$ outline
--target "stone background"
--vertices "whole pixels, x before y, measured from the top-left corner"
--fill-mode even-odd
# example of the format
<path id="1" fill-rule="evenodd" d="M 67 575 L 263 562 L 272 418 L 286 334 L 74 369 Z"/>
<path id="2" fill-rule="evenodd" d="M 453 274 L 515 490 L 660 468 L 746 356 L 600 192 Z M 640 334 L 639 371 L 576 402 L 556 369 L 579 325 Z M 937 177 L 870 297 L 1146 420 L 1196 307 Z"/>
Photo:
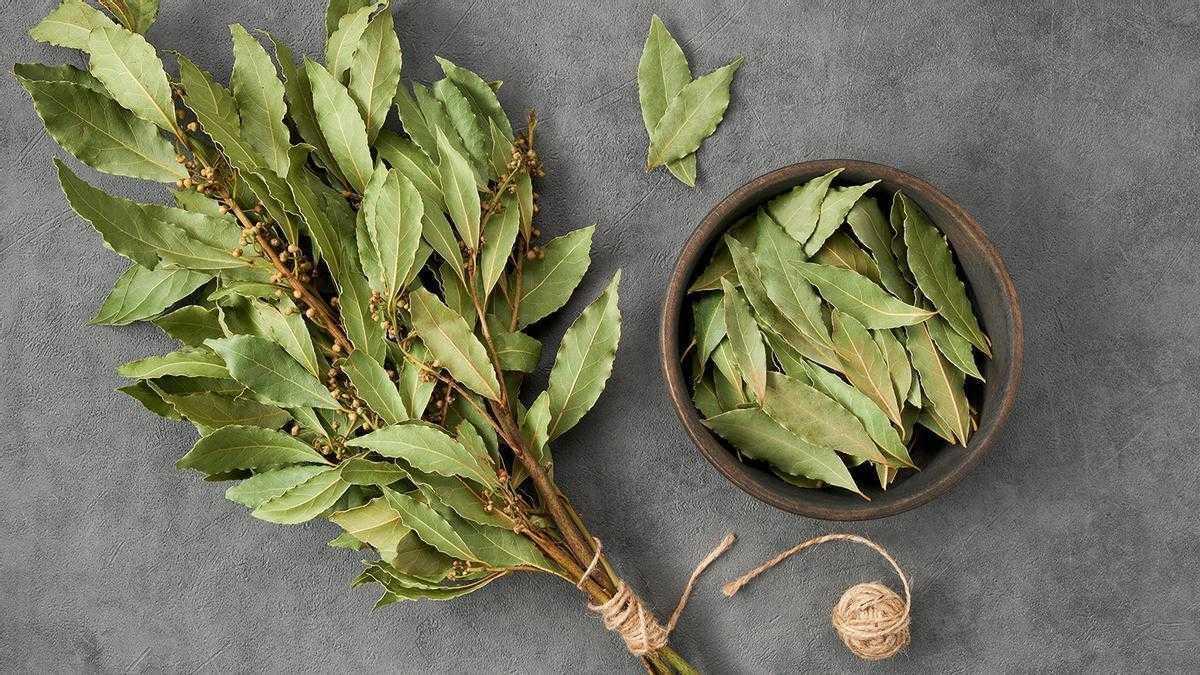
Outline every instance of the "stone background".
<path id="1" fill-rule="evenodd" d="M 692 564 L 728 529 L 741 541 L 703 582 L 674 639 L 681 651 L 708 672 L 827 671 L 1195 670 L 1200 663 L 1198 389 L 1200 301 L 1196 158 L 1200 105 L 1200 10 L 1195 2 L 757 2 L 401 1 L 397 12 L 408 77 L 435 79 L 435 52 L 505 82 L 500 98 L 513 112 L 534 106 L 542 112 L 540 142 L 549 174 L 542 185 L 546 232 L 598 222 L 594 263 L 572 312 L 622 266 L 624 337 L 613 380 L 594 412 L 557 446 L 558 475 L 628 577 L 660 611 L 668 612 Z M 255 521 L 211 485 L 171 467 L 193 440 L 190 428 L 156 419 L 118 393 L 115 364 L 164 350 L 168 341 L 153 328 L 116 329 L 85 326 L 123 265 L 65 205 L 48 161 L 56 151 L 9 72 L 13 61 L 77 59 L 24 35 L 54 2 L 7 3 L 0 35 L 0 332 L 0 536 L 0 671 L 638 671 L 615 637 L 605 633 L 569 587 L 541 578 L 514 579 L 453 603 L 370 608 L 374 595 L 346 587 L 359 568 L 355 554 L 326 548 L 330 525 L 283 527 Z M 830 604 L 852 582 L 891 577 L 883 563 L 860 549 L 832 547 L 788 565 L 729 602 L 717 583 L 805 537 L 842 527 L 778 513 L 734 489 L 700 458 L 677 425 L 658 370 L 656 341 L 659 301 L 680 243 L 717 200 L 752 177 L 790 162 L 846 156 L 890 164 L 930 180 L 975 215 L 1005 257 L 1023 299 L 1028 362 L 1017 407 L 993 454 L 950 494 L 907 515 L 846 528 L 884 542 L 915 577 L 914 645 L 887 664 L 868 666 L 849 656 L 827 625 Z M 646 140 L 636 101 L 635 68 L 652 12 L 663 16 L 700 73 L 745 54 L 729 116 L 701 153 L 701 189 L 688 192 L 666 174 L 641 171 Z M 227 23 L 270 28 L 311 56 L 321 53 L 323 2 L 166 0 L 151 40 L 223 75 L 231 65 Z M 99 184 L 145 200 L 134 182 L 104 177 Z M 566 320 L 545 327 L 553 340 Z"/>

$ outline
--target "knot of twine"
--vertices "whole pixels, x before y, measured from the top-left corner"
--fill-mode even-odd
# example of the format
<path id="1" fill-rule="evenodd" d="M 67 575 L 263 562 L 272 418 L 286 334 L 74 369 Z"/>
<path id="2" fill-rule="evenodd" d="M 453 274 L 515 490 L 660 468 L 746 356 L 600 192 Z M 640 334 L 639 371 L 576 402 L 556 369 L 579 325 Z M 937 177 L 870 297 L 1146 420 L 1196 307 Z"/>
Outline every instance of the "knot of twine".
<path id="1" fill-rule="evenodd" d="M 646 609 L 643 601 L 623 580 L 619 580 L 615 594 L 607 601 L 600 605 L 588 603 L 588 609 L 599 614 L 606 629 L 616 632 L 624 641 L 630 653 L 636 656 L 644 656 L 666 646 L 670 634 L 674 629 L 693 591 L 695 582 L 708 567 L 734 543 L 735 535 L 730 532 L 713 551 L 696 566 L 683 591 L 676 607 L 665 626 L 660 623 L 652 612 Z M 581 588 L 595 570 L 600 560 L 602 544 L 598 538 L 593 538 L 596 549 L 592 560 L 578 581 L 577 587 Z"/>
<path id="2" fill-rule="evenodd" d="M 845 646 L 853 653 L 864 660 L 875 661 L 890 658 L 902 650 L 910 642 L 910 623 L 911 593 L 908 578 L 891 555 L 879 545 L 865 538 L 850 534 L 831 534 L 813 538 L 785 551 L 739 578 L 725 585 L 724 594 L 731 597 L 754 578 L 795 554 L 813 546 L 834 541 L 849 541 L 862 544 L 874 550 L 888 561 L 901 579 L 904 593 L 903 599 L 890 588 L 880 582 L 860 583 L 848 589 L 833 607 L 831 621 L 836 632 Z"/>

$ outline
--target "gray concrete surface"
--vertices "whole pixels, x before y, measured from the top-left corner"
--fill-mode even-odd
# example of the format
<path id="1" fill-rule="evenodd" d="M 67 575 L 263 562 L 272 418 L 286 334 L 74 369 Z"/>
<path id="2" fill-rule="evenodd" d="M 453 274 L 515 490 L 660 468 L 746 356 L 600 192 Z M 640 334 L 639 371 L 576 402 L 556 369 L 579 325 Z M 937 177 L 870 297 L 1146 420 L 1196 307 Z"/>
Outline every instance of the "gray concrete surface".
<path id="1" fill-rule="evenodd" d="M 704 581 L 674 638 L 680 650 L 708 672 L 867 671 L 1195 671 L 1200 664 L 1198 390 L 1200 307 L 1197 147 L 1200 107 L 1200 10 L 1194 2 L 883 3 L 846 0 L 835 2 L 404 2 L 397 9 L 408 76 L 432 80 L 435 52 L 506 82 L 500 98 L 511 110 L 538 107 L 548 174 L 542 185 L 546 231 L 598 222 L 596 256 L 583 293 L 590 296 L 616 267 L 624 268 L 625 333 L 614 378 L 595 411 L 557 446 L 558 474 L 628 577 L 660 611 L 668 612 L 692 564 L 728 529 L 741 541 Z M 636 672 L 636 665 L 566 586 L 543 578 L 512 579 L 461 601 L 371 609 L 373 594 L 346 588 L 358 568 L 355 554 L 325 548 L 332 526 L 282 527 L 255 521 L 210 485 L 171 466 L 193 440 L 189 428 L 155 419 L 118 393 L 114 365 L 167 347 L 155 329 L 103 329 L 84 325 L 123 266 L 67 208 L 51 173 L 55 150 L 9 72 L 12 62 L 75 57 L 32 42 L 24 33 L 53 3 L 10 3 L 0 35 L 0 224 L 0 479 L 0 671 L 173 671 Z M 660 297 L 679 244 L 715 201 L 751 177 L 795 161 L 834 155 L 892 164 L 932 181 L 973 213 L 1005 256 L 1022 297 L 1027 325 L 1027 367 L 1017 408 L 993 454 L 950 495 L 906 515 L 845 529 L 874 537 L 892 550 L 915 578 L 914 644 L 886 665 L 858 663 L 835 639 L 827 620 L 830 605 L 848 584 L 890 575 L 868 552 L 835 548 L 808 556 L 728 601 L 717 584 L 781 548 L 838 526 L 778 513 L 730 487 L 693 449 L 674 420 L 657 367 L 656 328 Z M 652 12 L 662 14 L 700 72 L 745 54 L 728 118 L 701 152 L 701 187 L 690 193 L 665 174 L 641 171 L 645 140 L 633 83 L 641 44 Z M 323 2 L 167 1 L 151 38 L 223 74 L 230 65 L 227 23 L 271 28 L 309 54 L 319 54 Z M 102 185 L 141 198 L 161 198 L 130 181 L 102 178 Z"/>

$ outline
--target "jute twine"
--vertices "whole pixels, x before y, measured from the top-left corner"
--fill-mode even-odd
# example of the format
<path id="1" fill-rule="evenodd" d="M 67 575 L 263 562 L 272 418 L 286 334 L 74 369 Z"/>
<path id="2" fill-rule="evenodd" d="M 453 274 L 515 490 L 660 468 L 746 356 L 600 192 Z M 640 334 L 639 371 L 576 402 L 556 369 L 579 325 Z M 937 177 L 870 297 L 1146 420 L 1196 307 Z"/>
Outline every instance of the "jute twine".
<path id="1" fill-rule="evenodd" d="M 599 614 L 606 629 L 616 632 L 624 641 L 629 651 L 636 656 L 644 656 L 665 646 L 681 615 L 700 575 L 721 555 L 731 547 L 735 540 L 735 534 L 729 533 L 716 548 L 697 565 L 684 588 L 676 607 L 665 626 L 660 623 L 652 612 L 646 609 L 643 601 L 623 580 L 619 580 L 614 596 L 603 604 L 588 604 L 588 609 Z M 595 570 L 599 562 L 602 546 L 599 539 L 593 538 L 596 549 L 594 557 L 576 585 L 580 588 Z"/>
<path id="2" fill-rule="evenodd" d="M 846 590 L 832 610 L 832 625 L 845 646 L 853 653 L 864 660 L 875 661 L 890 658 L 907 646 L 910 640 L 910 622 L 911 594 L 909 580 L 893 557 L 881 546 L 865 538 L 851 534 L 830 534 L 810 539 L 782 553 L 724 586 L 724 594 L 731 597 L 754 578 L 795 554 L 808 548 L 833 541 L 849 541 L 862 544 L 874 550 L 888 561 L 901 579 L 904 595 L 903 600 L 890 588 L 880 582 L 860 583 Z"/>

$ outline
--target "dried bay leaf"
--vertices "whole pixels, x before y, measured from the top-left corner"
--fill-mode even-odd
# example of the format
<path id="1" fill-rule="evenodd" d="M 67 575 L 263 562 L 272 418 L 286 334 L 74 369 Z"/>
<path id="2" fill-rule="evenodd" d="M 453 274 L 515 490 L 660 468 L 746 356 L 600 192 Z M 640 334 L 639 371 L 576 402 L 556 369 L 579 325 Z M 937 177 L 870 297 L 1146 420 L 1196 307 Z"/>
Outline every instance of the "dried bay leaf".
<path id="1" fill-rule="evenodd" d="M 517 331 L 510 332 L 502 329 L 499 325 L 491 327 L 492 338 L 500 364 L 504 371 L 511 372 L 532 373 L 539 365 L 542 348 L 542 342 L 524 333 Z"/>
<path id="2" fill-rule="evenodd" d="M 481 291 L 484 298 L 489 295 L 505 269 L 513 252 L 520 226 L 520 213 L 515 198 L 507 195 L 501 200 L 502 210 L 497 214 L 493 214 L 487 223 L 479 263 Z"/>
<path id="3" fill-rule="evenodd" d="M 846 217 L 846 221 L 850 226 L 856 237 L 871 251 L 879 271 L 878 279 L 886 289 L 906 303 L 913 304 L 915 300 L 912 287 L 905 279 L 892 247 L 894 233 L 888 219 L 880 209 L 877 201 L 872 197 L 864 197 L 855 203 Z"/>
<path id="4" fill-rule="evenodd" d="M 869 190 L 880 181 L 876 180 L 862 185 L 843 187 L 833 187 L 827 193 L 821 204 L 820 215 L 816 227 L 811 236 L 805 244 L 805 252 L 810 256 L 815 255 L 838 227 L 844 222 L 847 215 L 855 203 Z"/>
<path id="5" fill-rule="evenodd" d="M 905 466 L 914 466 L 908 451 L 901 438 L 882 409 L 868 396 L 836 375 L 815 364 L 805 363 L 805 370 L 814 387 L 839 403 L 859 419 L 870 438 L 884 452 Z"/>
<path id="6" fill-rule="evenodd" d="M 380 264 L 382 290 L 386 298 L 391 298 L 400 292 L 414 262 L 422 235 L 424 207 L 423 201 L 415 186 L 399 171 L 386 169 L 381 166 L 377 168 L 363 200 L 363 210 L 366 228 Z"/>
<path id="7" fill-rule="evenodd" d="M 369 460 L 359 456 L 347 460 L 340 465 L 340 469 L 343 480 L 353 485 L 365 485 L 388 486 L 396 482 L 410 477 L 410 473 L 404 468 L 393 462 L 382 462 Z"/>
<path id="8" fill-rule="evenodd" d="M 317 474 L 281 495 L 265 502 L 250 513 L 255 517 L 270 522 L 281 524 L 297 524 L 313 519 L 333 507 L 351 486 L 341 480 L 339 472 L 333 468 Z"/>
<path id="9" fill-rule="evenodd" d="M 906 346 L 915 369 L 919 375 L 925 406 L 924 410 L 936 416 L 946 423 L 945 427 L 956 437 L 959 443 L 965 446 L 971 430 L 970 411 L 964 388 L 964 374 L 944 359 L 936 347 L 926 324 L 906 328 Z"/>
<path id="10" fill-rule="evenodd" d="M 120 277 L 94 318 L 89 322 L 95 325 L 124 325 L 158 316 L 165 310 L 194 291 L 213 277 L 209 275 L 178 268 L 165 267 L 152 270 L 134 264 Z"/>
<path id="11" fill-rule="evenodd" d="M 386 497 L 377 497 L 363 505 L 330 514 L 329 520 L 342 527 L 345 532 L 360 541 L 369 544 L 380 553 L 381 558 L 386 559 L 393 557 L 401 540 L 413 530 L 404 524 L 402 515 L 392 507 Z"/>
<path id="12" fill-rule="evenodd" d="M 388 424 L 396 424 L 410 418 L 396 385 L 390 378 L 382 365 L 363 351 L 355 351 L 340 363 L 340 368 L 346 373 L 360 398 Z"/>
<path id="13" fill-rule="evenodd" d="M 387 8 L 371 19 L 361 36 L 351 61 L 349 91 L 358 106 L 365 123 L 369 140 L 374 141 L 382 128 L 396 95 L 400 80 L 402 64 L 402 51 L 395 31 L 393 13 Z"/>
<path id="14" fill-rule="evenodd" d="M 430 506 L 414 499 L 408 495 L 384 488 L 384 494 L 391 506 L 401 514 L 405 525 L 412 529 L 420 539 L 444 554 L 460 559 L 482 562 L 450 524 Z"/>
<path id="15" fill-rule="evenodd" d="M 971 344 L 967 339 L 956 333 L 942 317 L 934 317 L 927 323 L 931 337 L 941 354 L 957 368 L 965 374 L 983 382 L 984 378 L 976 364 Z"/>
<path id="16" fill-rule="evenodd" d="M 832 315 L 834 347 L 845 367 L 843 371 L 850 382 L 878 405 L 893 422 L 900 424 L 900 405 L 897 399 L 888 362 L 886 358 L 865 327 L 851 315 L 835 311 Z"/>
<path id="17" fill-rule="evenodd" d="M 440 160 L 438 166 L 440 182 L 448 212 L 456 229 L 468 248 L 473 249 L 478 247 L 480 236 L 481 209 L 478 189 L 472 168 L 466 158 L 451 144 L 443 130 L 439 128 L 437 132 L 437 143 Z"/>
<path id="18" fill-rule="evenodd" d="M 154 379 L 166 376 L 228 378 L 230 374 L 220 356 L 208 349 L 185 347 L 173 352 L 159 356 L 152 356 L 124 364 L 117 369 L 117 373 L 123 377 L 134 379 Z"/>
<path id="19" fill-rule="evenodd" d="M 322 464 L 300 464 L 261 472 L 230 487 L 225 494 L 226 498 L 249 508 L 253 509 L 272 499 L 280 496 L 317 475 L 329 471 L 328 467 Z"/>
<path id="20" fill-rule="evenodd" d="M 179 65 L 181 82 L 184 88 L 184 101 L 196 116 L 202 128 L 220 148 L 233 167 L 244 173 L 252 173 L 264 165 L 264 161 L 242 135 L 242 129 L 236 101 L 231 93 L 216 82 L 212 75 L 198 67 L 180 54 L 176 58 Z"/>
<path id="21" fill-rule="evenodd" d="M 644 45 L 638 68 L 638 82 L 639 100 L 645 128 L 651 138 L 669 103 L 685 85 L 692 81 L 692 74 L 684 53 L 658 16 L 654 15 L 651 20 L 651 26 Z M 695 187 L 696 171 L 696 157 L 694 153 L 669 163 L 667 167 L 679 180 L 690 187 Z"/>
<path id="22" fill-rule="evenodd" d="M 552 240 L 543 247 L 543 256 L 526 264 L 524 270 L 524 282 L 522 286 L 518 316 L 518 327 L 526 327 L 558 310 L 566 303 L 590 266 L 590 252 L 595 226 L 589 226 L 568 233 Z"/>
<path id="23" fill-rule="evenodd" d="M 915 324 L 926 320 L 936 313 L 901 302 L 869 279 L 853 271 L 816 263 L 796 263 L 795 269 L 820 292 L 823 298 L 839 310 L 853 317 L 868 328 L 892 328 Z"/>
<path id="24" fill-rule="evenodd" d="M 230 81 L 233 97 L 237 104 L 243 137 L 277 176 L 287 176 L 289 166 L 290 133 L 284 122 L 286 111 L 284 87 L 272 62 L 263 46 L 238 23 L 230 27 L 234 45 L 234 65 Z"/>
<path id="25" fill-rule="evenodd" d="M 952 253 L 944 236 L 929 220 L 920 207 L 901 194 L 904 216 L 904 241 L 907 252 L 908 264 L 923 295 L 929 299 L 952 329 L 981 351 L 990 356 L 990 343 L 980 327 L 967 294 L 965 285 L 958 275 Z"/>
<path id="26" fill-rule="evenodd" d="M 172 405 L 178 413 L 192 422 L 206 429 L 213 430 L 228 426 L 238 426 L 261 427 L 267 429 L 278 429 L 288 423 L 291 418 L 289 414 L 278 407 L 265 404 L 246 398 L 238 398 L 206 392 L 183 395 L 162 394 L 163 399 Z"/>
<path id="27" fill-rule="evenodd" d="M 761 228 L 757 243 L 757 254 L 764 262 L 759 267 L 762 274 L 762 284 L 770 300 L 779 307 L 783 317 L 814 343 L 828 350 L 832 348 L 832 341 L 820 308 L 820 299 L 813 287 L 799 270 L 798 266 L 805 261 L 802 246 L 772 222 L 766 222 Z M 770 218 L 760 211 L 760 218 Z"/>
<path id="28" fill-rule="evenodd" d="M 371 2 L 362 6 L 348 7 L 349 11 L 337 19 L 337 26 L 327 37 L 324 49 L 326 69 L 337 81 L 343 81 L 343 76 L 350 68 L 362 37 L 368 26 L 373 12 L 385 2 Z"/>
<path id="29" fill-rule="evenodd" d="M 457 84 L 448 79 L 443 78 L 433 84 L 432 93 L 442 104 L 446 112 L 446 119 L 461 140 L 476 176 L 485 176 L 489 175 L 491 143 L 489 128 L 485 124 L 486 118 L 480 118 L 470 100 Z"/>
<path id="30" fill-rule="evenodd" d="M 338 409 L 339 405 L 322 383 L 282 348 L 277 344 L 261 337 L 249 335 L 235 335 L 227 338 L 206 340 L 205 344 L 215 350 L 223 357 L 231 375 L 248 388 L 263 402 L 286 407 L 309 407 Z"/>
<path id="31" fill-rule="evenodd" d="M 330 464 L 321 454 L 303 442 L 279 431 L 251 426 L 226 426 L 199 439 L 190 451 L 176 463 L 180 469 L 191 468 L 210 475 L 237 469 L 249 469 L 294 464 Z"/>
<path id="32" fill-rule="evenodd" d="M 702 296 L 694 301 L 692 305 L 693 317 L 693 328 L 699 362 L 703 365 L 708 359 L 726 335 L 726 328 L 722 294 L 709 293 Z"/>
<path id="33" fill-rule="evenodd" d="M 768 377 L 768 389 L 762 405 L 764 411 L 779 424 L 809 444 L 828 448 L 847 455 L 872 461 L 887 463 L 892 460 L 884 457 L 857 417 L 839 402 L 800 380 L 777 373 L 771 373 Z"/>
<path id="34" fill-rule="evenodd" d="M 723 281 L 723 308 L 731 351 L 738 368 L 739 377 L 746 382 L 755 398 L 761 402 L 766 394 L 767 377 L 765 348 L 762 336 L 748 303 L 742 294 L 727 281 Z"/>
<path id="35" fill-rule="evenodd" d="M 887 362 L 898 401 L 902 404 L 907 398 L 912 387 L 913 377 L 913 369 L 904 346 L 891 330 L 878 330 L 873 333 L 873 338 Z"/>
<path id="36" fill-rule="evenodd" d="M 472 390 L 492 400 L 499 400 L 499 382 L 484 347 L 463 318 L 444 304 L 435 296 L 424 289 L 418 289 L 409 294 L 409 298 L 413 329 L 431 352 L 455 378 Z"/>
<path id="37" fill-rule="evenodd" d="M 724 116 L 730 100 L 730 88 L 734 75 L 744 61 L 740 57 L 730 64 L 698 78 L 682 87 L 670 101 L 653 131 L 647 161 L 648 170 L 682 158 L 695 152 L 703 141 L 714 132 Z"/>
<path id="38" fill-rule="evenodd" d="M 88 38 L 89 70 L 104 86 L 116 102 L 139 117 L 173 134 L 177 129 L 170 87 L 163 65 L 154 48 L 140 35 L 118 27 L 99 26 L 93 29 Z"/>
<path id="39" fill-rule="evenodd" d="M 374 167 L 368 142 L 366 127 L 356 104 L 346 88 L 326 70 L 314 62 L 306 60 L 305 71 L 312 89 L 314 115 L 334 161 L 356 192 L 362 193 L 373 172 Z"/>
<path id="40" fill-rule="evenodd" d="M 814 262 L 853 271 L 869 279 L 877 284 L 881 283 L 881 274 L 878 263 L 850 237 L 843 232 L 835 232 L 812 258 Z"/>
<path id="41" fill-rule="evenodd" d="M 117 24 L 101 11 L 82 0 L 64 0 L 52 12 L 30 30 L 30 36 L 35 40 L 58 46 L 87 51 L 89 47 L 90 34 L 98 28 L 116 28 Z"/>
<path id="42" fill-rule="evenodd" d="M 573 427 L 596 402 L 610 377 L 620 337 L 621 319 L 618 303 L 619 270 L 602 294 L 580 314 L 564 335 L 550 375 L 547 389 L 550 417 L 547 435 L 552 440 Z"/>
<path id="43" fill-rule="evenodd" d="M 435 56 L 447 80 L 457 85 L 470 101 L 475 112 L 497 127 L 508 140 L 513 139 L 513 128 L 496 96 L 496 91 L 477 74 L 467 69 L 456 65 L 447 59 Z"/>
<path id="44" fill-rule="evenodd" d="M 195 347 L 202 346 L 205 339 L 222 337 L 223 333 L 219 322 L 217 310 L 196 305 L 188 305 L 158 317 L 152 321 L 171 337 L 187 345 Z"/>
<path id="45" fill-rule="evenodd" d="M 748 457 L 769 463 L 787 473 L 825 481 L 829 484 L 861 494 L 847 467 L 834 450 L 808 443 L 786 429 L 759 408 L 742 408 L 723 413 L 705 420 L 706 425 Z"/>
<path id="46" fill-rule="evenodd" d="M 766 210 L 791 238 L 802 245 L 807 242 L 816 228 L 821 214 L 821 206 L 833 181 L 843 169 L 836 169 L 824 175 L 813 179 L 769 201 L 766 206 Z"/>
<path id="47" fill-rule="evenodd" d="M 369 449 L 383 456 L 402 459 L 418 470 L 434 473 L 447 477 L 462 476 L 489 488 L 494 488 L 499 484 L 495 472 L 487 460 L 470 451 L 457 441 L 438 428 L 421 423 L 406 423 L 389 426 L 347 441 L 347 445 Z"/>

